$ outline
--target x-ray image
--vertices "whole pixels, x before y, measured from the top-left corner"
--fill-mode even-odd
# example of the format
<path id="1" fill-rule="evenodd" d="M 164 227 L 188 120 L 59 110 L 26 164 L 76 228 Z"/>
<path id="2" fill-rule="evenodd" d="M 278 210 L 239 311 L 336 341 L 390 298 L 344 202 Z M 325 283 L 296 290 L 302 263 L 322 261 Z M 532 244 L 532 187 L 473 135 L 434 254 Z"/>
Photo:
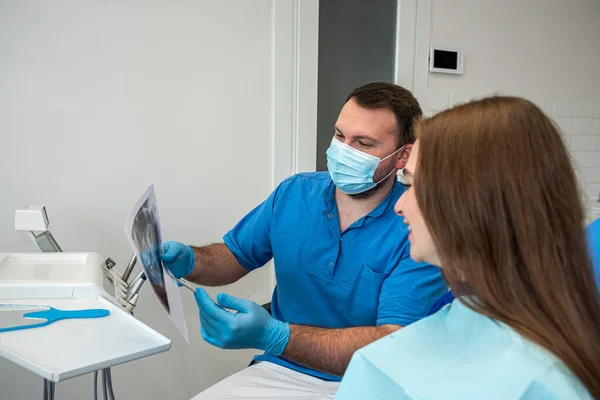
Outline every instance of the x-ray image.
<path id="1" fill-rule="evenodd" d="M 188 342 L 188 334 L 183 313 L 183 307 L 178 286 L 174 278 L 168 274 L 162 263 L 162 239 L 161 228 L 157 204 L 153 185 L 151 185 L 133 207 L 129 215 L 126 226 L 126 234 L 133 248 L 154 293 L 165 311 Z"/>
<path id="2" fill-rule="evenodd" d="M 159 300 L 167 312 L 170 312 L 169 304 L 165 286 L 161 256 L 161 234 L 158 219 L 158 211 L 156 205 L 151 202 L 151 198 L 147 198 L 138 210 L 134 218 L 132 229 L 132 237 L 139 252 L 139 260 L 145 268 L 146 276 Z"/>

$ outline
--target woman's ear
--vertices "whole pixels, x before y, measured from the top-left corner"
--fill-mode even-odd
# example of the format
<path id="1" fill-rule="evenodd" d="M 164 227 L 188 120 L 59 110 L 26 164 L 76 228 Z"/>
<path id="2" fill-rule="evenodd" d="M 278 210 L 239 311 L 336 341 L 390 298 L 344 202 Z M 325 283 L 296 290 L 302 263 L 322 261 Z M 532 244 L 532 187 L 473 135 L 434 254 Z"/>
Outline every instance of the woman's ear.
<path id="1" fill-rule="evenodd" d="M 400 151 L 400 156 L 397 161 L 395 165 L 395 168 L 400 170 L 404 168 L 405 168 L 412 150 L 413 144 L 407 144 L 401 152 Z"/>

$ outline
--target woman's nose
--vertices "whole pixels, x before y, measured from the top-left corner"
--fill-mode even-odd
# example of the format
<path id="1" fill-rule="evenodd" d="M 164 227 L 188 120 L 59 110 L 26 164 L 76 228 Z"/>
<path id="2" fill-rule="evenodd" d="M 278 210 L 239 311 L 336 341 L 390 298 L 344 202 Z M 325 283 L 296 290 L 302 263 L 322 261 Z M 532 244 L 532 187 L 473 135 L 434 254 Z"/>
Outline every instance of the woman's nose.
<path id="1" fill-rule="evenodd" d="M 394 210 L 398 216 L 403 216 L 403 212 L 402 214 L 404 199 L 405 195 L 403 193 L 396 203 L 394 207 Z"/>

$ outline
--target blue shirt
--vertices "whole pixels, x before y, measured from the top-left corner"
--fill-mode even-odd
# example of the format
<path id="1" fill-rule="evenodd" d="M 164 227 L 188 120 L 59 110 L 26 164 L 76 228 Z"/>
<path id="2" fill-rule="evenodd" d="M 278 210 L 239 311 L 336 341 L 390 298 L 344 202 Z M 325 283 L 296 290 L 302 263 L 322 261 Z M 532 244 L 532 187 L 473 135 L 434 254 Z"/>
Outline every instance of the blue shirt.
<path id="1" fill-rule="evenodd" d="M 597 286 L 600 291 L 600 219 L 597 219 L 588 226 L 586 230 L 589 248 L 593 265 L 594 273 Z"/>
<path id="2" fill-rule="evenodd" d="M 382 400 L 409 399 L 514 400 L 548 400 L 593 399 L 577 378 L 556 356 L 526 339 L 505 324 L 475 312 L 467 307 L 458 299 L 437 313 L 389 335 L 357 351 L 352 359 L 336 394 L 335 400 L 364 399 Z"/>
<path id="3" fill-rule="evenodd" d="M 274 318 L 288 323 L 330 328 L 342 328 L 388 324 L 407 325 L 425 316 L 433 303 L 448 290 L 438 267 L 411 261 L 407 227 L 392 209 L 405 188 L 397 181 L 387 197 L 371 212 L 348 227 L 344 232 L 340 232 L 338 213 L 334 197 L 335 186 L 327 172 L 295 174 L 282 182 L 266 200 L 247 215 L 224 237 L 224 241 L 241 265 L 248 270 L 253 270 L 274 259 L 277 284 L 272 297 L 271 311 Z M 265 353 L 253 361 L 270 361 L 325 380 L 340 380 L 338 376 L 329 375 L 300 365 L 290 360 Z"/>

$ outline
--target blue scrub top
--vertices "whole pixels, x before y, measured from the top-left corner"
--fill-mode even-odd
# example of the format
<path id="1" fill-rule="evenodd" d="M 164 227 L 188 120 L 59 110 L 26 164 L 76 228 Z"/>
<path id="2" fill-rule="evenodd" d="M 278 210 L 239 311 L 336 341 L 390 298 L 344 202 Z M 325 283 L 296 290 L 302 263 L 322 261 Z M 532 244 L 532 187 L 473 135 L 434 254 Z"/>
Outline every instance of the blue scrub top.
<path id="1" fill-rule="evenodd" d="M 344 232 L 340 232 L 338 213 L 334 197 L 335 186 L 327 172 L 297 174 L 283 181 L 266 200 L 247 215 L 224 237 L 224 241 L 241 265 L 248 270 L 255 270 L 274 258 L 277 284 L 272 297 L 271 311 L 274 318 L 288 323 L 330 328 L 342 328 L 388 324 L 406 326 L 426 316 L 433 303 L 448 291 L 438 267 L 411 261 L 407 227 L 403 222 L 403 218 L 396 215 L 393 207 L 406 188 L 397 181 L 386 198 L 371 212 L 348 227 Z M 266 353 L 255 357 L 254 361 L 269 361 L 326 380 L 340 380 L 340 377 L 327 374 L 302 366 L 290 360 Z"/>
<path id="2" fill-rule="evenodd" d="M 526 339 L 505 324 L 474 312 L 457 299 L 437 313 L 389 335 L 357 351 L 352 359 L 336 394 L 335 400 L 365 399 L 382 400 L 403 399 L 419 400 L 423 399 L 500 400 L 547 400 L 592 399 L 586 389 L 556 356 Z"/>

